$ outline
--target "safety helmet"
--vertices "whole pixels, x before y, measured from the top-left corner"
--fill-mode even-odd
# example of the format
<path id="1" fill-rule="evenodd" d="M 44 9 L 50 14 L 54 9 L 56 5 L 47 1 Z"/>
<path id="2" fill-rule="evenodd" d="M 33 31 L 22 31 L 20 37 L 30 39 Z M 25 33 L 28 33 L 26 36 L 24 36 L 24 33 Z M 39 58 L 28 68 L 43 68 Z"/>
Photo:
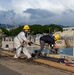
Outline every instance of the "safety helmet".
<path id="1" fill-rule="evenodd" d="M 58 34 L 54 34 L 54 39 L 58 40 L 59 38 L 60 40 L 60 35 Z"/>
<path id="2" fill-rule="evenodd" d="M 27 25 L 24 25 L 23 29 L 29 29 L 31 28 Z"/>

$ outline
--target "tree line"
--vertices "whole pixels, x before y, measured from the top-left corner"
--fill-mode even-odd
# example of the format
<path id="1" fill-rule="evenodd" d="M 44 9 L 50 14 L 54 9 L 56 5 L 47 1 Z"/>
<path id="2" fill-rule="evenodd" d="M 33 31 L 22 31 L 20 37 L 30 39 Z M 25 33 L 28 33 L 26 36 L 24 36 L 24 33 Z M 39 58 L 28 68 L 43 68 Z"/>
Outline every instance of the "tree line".
<path id="1" fill-rule="evenodd" d="M 62 33 L 63 29 L 60 25 L 53 24 L 47 25 L 33 24 L 35 25 L 29 25 L 30 27 L 30 33 L 28 34 L 34 35 L 39 34 L 48 33 L 52 34 L 57 31 L 61 31 Z M 23 28 L 24 24 L 23 26 L 19 26 L 18 28 L 8 30 L 2 27 L 0 27 L 2 29 L 3 33 L 7 35 L 8 36 L 15 36 L 24 29 Z"/>

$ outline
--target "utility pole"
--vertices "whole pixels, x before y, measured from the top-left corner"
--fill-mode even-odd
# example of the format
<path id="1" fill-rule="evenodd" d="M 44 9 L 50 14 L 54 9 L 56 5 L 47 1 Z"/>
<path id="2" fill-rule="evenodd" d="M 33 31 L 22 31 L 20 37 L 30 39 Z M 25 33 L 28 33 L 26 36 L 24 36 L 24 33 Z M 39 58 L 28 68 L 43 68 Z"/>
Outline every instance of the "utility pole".
<path id="1" fill-rule="evenodd" d="M 49 34 L 51 34 L 51 30 L 50 32 L 51 28 L 50 26 L 49 29 Z"/>

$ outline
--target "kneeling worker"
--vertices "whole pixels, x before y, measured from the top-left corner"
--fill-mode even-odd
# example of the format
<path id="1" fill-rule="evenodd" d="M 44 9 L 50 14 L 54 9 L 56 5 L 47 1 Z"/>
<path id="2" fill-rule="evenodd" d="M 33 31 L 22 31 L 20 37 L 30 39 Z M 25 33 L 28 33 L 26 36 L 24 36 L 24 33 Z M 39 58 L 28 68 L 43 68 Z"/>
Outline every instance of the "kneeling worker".
<path id="1" fill-rule="evenodd" d="M 59 50 L 59 46 L 54 42 L 56 41 L 61 37 L 57 34 L 53 35 L 47 34 L 49 35 L 45 35 L 41 37 L 40 38 L 40 48 L 36 55 L 36 57 L 39 57 L 41 53 L 41 52 L 44 48 L 46 42 L 49 46 L 50 44 L 50 47 L 52 47 L 51 44 L 52 45 Z"/>
<path id="2" fill-rule="evenodd" d="M 23 32 L 22 30 L 14 39 L 14 47 L 16 50 L 16 55 L 15 53 L 14 58 L 18 58 L 20 55 L 21 51 L 26 55 L 28 59 L 32 59 L 31 55 L 26 48 L 26 46 L 25 45 L 31 42 L 27 39 L 29 30 L 31 28 L 27 25 L 26 24 L 23 28 Z M 23 46 L 23 47 L 22 48 L 22 46 Z"/>

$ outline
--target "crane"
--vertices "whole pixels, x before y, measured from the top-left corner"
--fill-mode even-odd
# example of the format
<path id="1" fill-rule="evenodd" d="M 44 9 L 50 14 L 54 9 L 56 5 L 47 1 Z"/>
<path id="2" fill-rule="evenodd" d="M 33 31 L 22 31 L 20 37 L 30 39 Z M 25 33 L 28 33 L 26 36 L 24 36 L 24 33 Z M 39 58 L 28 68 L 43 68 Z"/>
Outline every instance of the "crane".
<path id="1" fill-rule="evenodd" d="M 12 22 L 14 26 L 14 28 L 17 28 L 18 26 L 18 24 L 17 26 L 12 17 L 11 18 Z"/>
<path id="2" fill-rule="evenodd" d="M 9 30 L 9 29 L 6 23 L 3 24 L 5 25 L 7 30 Z"/>

